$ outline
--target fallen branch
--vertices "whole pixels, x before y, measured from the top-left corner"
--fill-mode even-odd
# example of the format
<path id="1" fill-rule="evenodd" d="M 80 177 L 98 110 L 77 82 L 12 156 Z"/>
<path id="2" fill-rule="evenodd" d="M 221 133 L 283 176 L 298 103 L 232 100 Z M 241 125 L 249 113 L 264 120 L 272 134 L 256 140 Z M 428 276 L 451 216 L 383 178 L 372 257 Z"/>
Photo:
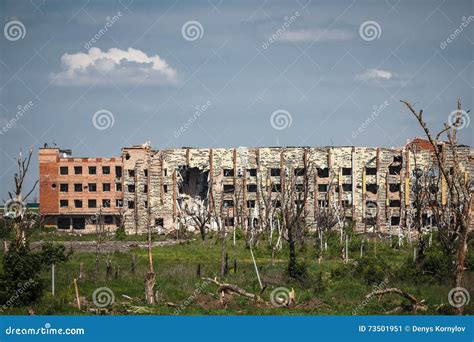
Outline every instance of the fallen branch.
<path id="1" fill-rule="evenodd" d="M 264 302 L 260 296 L 252 293 L 250 293 L 239 287 L 233 284 L 221 283 L 216 279 L 218 278 L 213 279 L 209 278 L 202 278 L 203 280 L 211 282 L 218 286 L 218 290 L 217 291 L 218 293 L 227 292 L 227 293 L 231 292 L 254 300 L 258 302 Z"/>
<path id="2" fill-rule="evenodd" d="M 393 313 L 398 312 L 403 310 L 414 311 L 427 311 L 427 305 L 425 304 L 425 300 L 419 300 L 412 295 L 400 289 L 396 288 L 386 288 L 388 289 L 375 290 L 364 297 L 368 300 L 374 297 L 378 297 L 378 299 L 385 294 L 389 294 L 394 293 L 399 295 L 409 300 L 410 301 L 410 305 L 396 307 L 396 308 L 386 313 Z"/>

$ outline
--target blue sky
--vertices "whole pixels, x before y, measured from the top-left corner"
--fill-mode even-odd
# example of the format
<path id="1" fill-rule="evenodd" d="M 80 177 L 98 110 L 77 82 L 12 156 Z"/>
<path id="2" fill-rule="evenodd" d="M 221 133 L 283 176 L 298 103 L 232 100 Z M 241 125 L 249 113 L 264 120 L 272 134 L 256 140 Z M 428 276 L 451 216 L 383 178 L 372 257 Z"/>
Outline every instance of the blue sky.
<path id="1" fill-rule="evenodd" d="M 398 101 L 405 98 L 424 110 L 428 124 L 438 127 L 447 121 L 460 97 L 466 110 L 472 107 L 473 71 L 474 12 L 472 1 L 232 1 L 93 1 L 2 0 L 0 6 L 3 30 L 0 40 L 0 192 L 4 201 L 13 186 L 14 158 L 20 150 L 36 149 L 46 143 L 72 149 L 75 156 L 117 156 L 123 146 L 151 141 L 153 147 L 310 146 L 343 145 L 400 147 L 407 139 L 423 135 L 414 120 Z M 461 130 L 462 141 L 472 146 L 472 125 Z M 36 157 L 27 184 L 38 177 Z"/>

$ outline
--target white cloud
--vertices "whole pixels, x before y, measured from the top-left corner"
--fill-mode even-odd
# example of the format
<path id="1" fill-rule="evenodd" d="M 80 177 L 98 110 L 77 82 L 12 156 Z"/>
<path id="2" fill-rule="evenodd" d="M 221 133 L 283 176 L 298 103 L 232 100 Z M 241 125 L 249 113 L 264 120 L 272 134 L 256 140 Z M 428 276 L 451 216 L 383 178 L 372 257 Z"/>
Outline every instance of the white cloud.
<path id="1" fill-rule="evenodd" d="M 295 42 L 299 42 L 314 41 L 318 42 L 331 41 L 348 40 L 353 37 L 353 33 L 349 31 L 342 30 L 336 29 L 332 30 L 320 29 L 314 30 L 306 30 L 290 31 L 286 31 L 281 35 L 280 39 L 284 41 Z"/>
<path id="2" fill-rule="evenodd" d="M 388 80 L 395 76 L 395 74 L 389 71 L 384 70 L 380 69 L 367 69 L 364 73 L 356 75 L 355 79 L 358 80 L 366 81 L 373 80 L 377 79 Z"/>
<path id="3" fill-rule="evenodd" d="M 112 82 L 119 84 L 171 84 L 177 82 L 177 72 L 169 66 L 167 62 L 158 55 L 153 56 L 149 56 L 141 50 L 130 48 L 126 51 L 115 48 L 111 48 L 106 52 L 93 46 L 87 53 L 65 54 L 61 57 L 63 71 L 52 75 L 54 82 L 59 85 L 74 85 L 105 84 Z"/>

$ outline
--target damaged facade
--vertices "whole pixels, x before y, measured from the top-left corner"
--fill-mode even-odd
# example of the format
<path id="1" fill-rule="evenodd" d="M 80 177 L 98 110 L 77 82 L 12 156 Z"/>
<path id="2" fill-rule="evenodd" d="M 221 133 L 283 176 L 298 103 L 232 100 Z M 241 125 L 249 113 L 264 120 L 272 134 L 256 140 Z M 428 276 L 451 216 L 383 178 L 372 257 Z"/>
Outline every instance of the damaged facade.
<path id="1" fill-rule="evenodd" d="M 220 208 L 223 225 L 241 227 L 245 230 L 258 225 L 259 212 L 265 209 L 264 196 L 270 196 L 273 206 L 277 206 L 282 184 L 291 174 L 296 188 L 308 187 L 308 198 L 304 206 L 309 220 L 320 210 L 336 210 L 344 221 L 353 222 L 356 231 L 372 231 L 390 232 L 410 225 L 413 196 L 413 185 L 420 174 L 439 179 L 429 147 L 423 139 L 416 139 L 401 148 L 332 147 L 300 147 L 222 148 L 209 149 L 193 148 L 178 148 L 154 150 L 148 144 L 123 148 L 121 157 L 112 158 L 75 158 L 57 148 L 40 148 L 40 212 L 48 218 L 48 222 L 62 230 L 94 232 L 98 208 L 102 208 L 100 213 L 108 216 L 107 222 L 112 228 L 123 219 L 128 233 L 144 233 L 149 225 L 164 233 L 182 227 L 186 229 L 199 231 L 200 217 L 205 218 L 213 209 Z M 465 170 L 466 181 L 473 178 L 472 155 L 468 146 L 460 146 L 459 150 Z M 433 185 L 433 194 L 442 202 L 446 196 L 446 187 L 442 183 Z M 423 214 L 423 225 L 428 226 L 435 224 L 429 212 Z M 216 222 L 211 218 L 205 225 L 212 229 Z M 83 174 L 74 174 L 77 167 L 82 167 Z M 88 175 L 91 166 L 97 172 Z M 81 184 L 82 191 L 74 191 L 80 187 L 76 184 Z M 66 166 L 69 174 L 62 174 Z"/>

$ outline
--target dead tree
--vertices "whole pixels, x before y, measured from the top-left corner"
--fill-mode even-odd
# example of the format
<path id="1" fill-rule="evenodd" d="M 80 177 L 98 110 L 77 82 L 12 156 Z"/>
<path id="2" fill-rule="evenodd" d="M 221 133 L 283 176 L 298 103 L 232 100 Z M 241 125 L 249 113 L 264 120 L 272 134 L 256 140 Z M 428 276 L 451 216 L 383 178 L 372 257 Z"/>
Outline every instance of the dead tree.
<path id="1" fill-rule="evenodd" d="M 423 110 L 416 110 L 408 101 L 402 101 L 415 117 L 423 130 L 433 150 L 436 165 L 439 171 L 441 184 L 441 201 L 434 206 L 434 213 L 440 236 L 440 241 L 446 252 L 456 260 L 453 275 L 453 287 L 461 287 L 463 282 L 465 263 L 465 258 L 467 250 L 467 237 L 470 224 L 470 210 L 472 203 L 472 194 L 468 171 L 461 161 L 462 157 L 457 139 L 458 130 L 462 125 L 468 113 L 462 110 L 460 99 L 458 100 L 457 109 L 451 114 L 449 123 L 445 123 L 443 128 L 434 136 L 423 118 Z M 463 314 L 463 307 L 456 308 L 456 314 Z M 441 136 L 446 136 L 446 141 L 441 140 Z"/>
<path id="2" fill-rule="evenodd" d="M 21 151 L 16 160 L 17 164 L 17 171 L 14 176 L 15 188 L 14 194 L 8 192 L 10 200 L 5 204 L 5 216 L 12 220 L 13 228 L 15 232 L 15 237 L 14 246 L 18 248 L 24 243 L 25 235 L 25 229 L 31 227 L 32 223 L 27 214 L 26 207 L 26 201 L 33 192 L 38 184 L 38 180 L 35 181 L 31 189 L 24 196 L 23 191 L 23 186 L 30 166 L 32 155 L 32 149 L 30 149 L 27 157 L 23 157 Z"/>
<path id="3" fill-rule="evenodd" d="M 375 290 L 373 291 L 366 296 L 366 300 L 370 300 L 371 298 L 376 297 L 380 299 L 383 295 L 392 294 L 397 294 L 409 300 L 410 304 L 408 305 L 396 307 L 396 308 L 386 313 L 391 314 L 404 310 L 413 311 L 427 311 L 427 306 L 424 300 L 419 300 L 412 295 L 400 289 L 396 288 L 385 288 L 387 289 Z"/>
<path id="4" fill-rule="evenodd" d="M 206 235 L 206 229 L 209 225 L 212 217 L 207 200 L 202 199 L 198 198 L 188 198 L 183 200 L 180 206 L 181 209 L 180 214 L 185 215 L 184 219 L 186 220 L 190 218 L 198 228 L 200 232 L 201 238 L 204 242 Z"/>

